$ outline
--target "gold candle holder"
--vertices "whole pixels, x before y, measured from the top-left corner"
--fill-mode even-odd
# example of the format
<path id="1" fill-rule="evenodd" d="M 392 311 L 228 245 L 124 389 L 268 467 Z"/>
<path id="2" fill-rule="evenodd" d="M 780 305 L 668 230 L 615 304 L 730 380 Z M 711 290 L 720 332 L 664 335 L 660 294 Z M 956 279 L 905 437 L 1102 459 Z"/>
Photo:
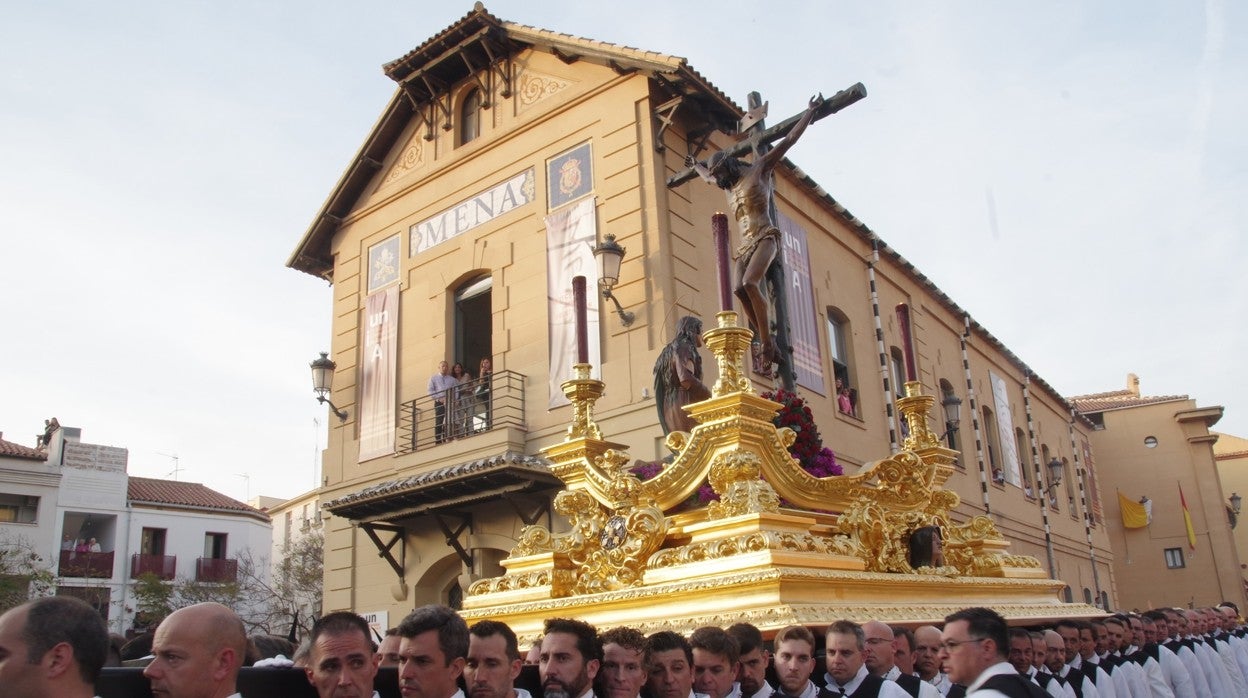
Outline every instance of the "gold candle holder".
<path id="1" fill-rule="evenodd" d="M 575 377 L 561 384 L 561 388 L 573 406 L 573 418 L 568 428 L 567 439 L 584 438 L 598 440 L 602 440 L 602 435 L 598 426 L 593 419 L 593 406 L 597 399 L 601 398 L 605 391 L 605 383 L 590 377 L 592 365 L 587 363 L 578 363 L 573 365 Z"/>
<path id="2" fill-rule="evenodd" d="M 753 332 L 748 328 L 738 327 L 737 322 L 737 313 L 733 311 L 722 311 L 716 314 L 717 327 L 702 334 L 704 343 L 716 358 L 719 376 L 712 388 L 712 395 L 716 397 L 735 392 L 750 392 L 752 385 L 746 370 L 744 361 L 751 344 Z"/>

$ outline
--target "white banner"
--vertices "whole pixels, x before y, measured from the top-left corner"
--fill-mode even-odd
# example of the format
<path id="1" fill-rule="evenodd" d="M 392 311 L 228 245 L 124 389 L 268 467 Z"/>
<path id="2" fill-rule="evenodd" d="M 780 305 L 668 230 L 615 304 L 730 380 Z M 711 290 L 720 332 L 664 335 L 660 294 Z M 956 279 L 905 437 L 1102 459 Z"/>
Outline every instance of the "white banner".
<path id="1" fill-rule="evenodd" d="M 467 232 L 533 200 L 534 194 L 534 168 L 528 169 L 493 187 L 409 227 L 409 256 L 415 256 L 432 247 Z"/>
<path id="2" fill-rule="evenodd" d="M 592 251 L 597 239 L 595 197 L 589 197 L 546 217 L 549 333 L 549 409 L 569 404 L 559 385 L 571 377 L 576 355 L 575 319 L 572 294 L 572 279 L 579 274 L 587 278 L 587 306 L 588 362 L 594 366 L 593 376 L 599 375 L 600 354 L 599 301 L 596 266 Z"/>
<path id="3" fill-rule="evenodd" d="M 395 417 L 398 307 L 399 297 L 397 284 L 370 295 L 366 299 L 363 351 L 361 362 L 361 374 L 362 390 L 359 411 L 360 437 L 359 462 L 395 453 Z"/>
<path id="4" fill-rule="evenodd" d="M 998 436 L 1004 468 L 1004 474 L 1006 481 L 1015 486 L 1021 487 L 1020 472 L 1020 455 L 1017 450 L 1017 442 L 1015 436 L 1006 383 L 1003 378 L 990 371 L 989 372 L 997 418 Z"/>

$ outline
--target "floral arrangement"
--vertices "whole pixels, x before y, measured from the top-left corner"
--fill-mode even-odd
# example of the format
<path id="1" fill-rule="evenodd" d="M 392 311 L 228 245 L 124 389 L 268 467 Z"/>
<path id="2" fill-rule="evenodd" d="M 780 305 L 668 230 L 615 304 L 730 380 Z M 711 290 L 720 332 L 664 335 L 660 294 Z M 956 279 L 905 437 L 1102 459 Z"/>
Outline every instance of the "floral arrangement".
<path id="1" fill-rule="evenodd" d="M 761 396 L 781 403 L 782 407 L 772 421 L 778 427 L 788 427 L 796 433 L 796 438 L 789 450 L 791 455 L 798 460 L 802 468 L 811 475 L 819 478 L 843 475 L 843 469 L 837 462 L 833 451 L 824 446 L 810 408 L 804 399 L 795 393 L 779 390 L 774 393 L 765 391 Z M 664 461 L 644 462 L 639 461 L 630 470 L 640 481 L 647 481 L 657 476 L 666 465 Z M 689 506 L 704 506 L 710 502 L 719 500 L 719 496 L 705 481 L 685 504 Z"/>

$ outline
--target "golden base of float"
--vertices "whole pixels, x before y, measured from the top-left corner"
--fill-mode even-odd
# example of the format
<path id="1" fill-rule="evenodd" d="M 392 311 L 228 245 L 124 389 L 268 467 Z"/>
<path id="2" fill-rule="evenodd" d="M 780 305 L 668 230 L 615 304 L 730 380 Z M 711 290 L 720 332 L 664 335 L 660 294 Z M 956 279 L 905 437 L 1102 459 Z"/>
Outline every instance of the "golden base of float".
<path id="1" fill-rule="evenodd" d="M 942 447 L 927 422 L 934 400 L 912 381 L 897 405 L 910 431 L 902 451 L 851 476 L 816 478 L 805 472 L 787 451 L 796 434 L 771 422 L 781 405 L 753 394 L 743 363 L 752 332 L 736 325 L 736 313 L 720 312 L 717 327 L 704 333 L 704 342 L 716 357 L 719 373 L 711 398 L 685 407 L 699 425 L 667 437 L 676 458 L 653 479 L 643 482 L 628 471 L 632 460 L 618 445 L 603 440 L 592 410 L 605 385 L 589 377 L 590 365 L 574 365 L 577 377 L 562 384 L 575 410 L 565 441 L 543 452 L 567 487 L 555 497 L 554 508 L 571 522 L 571 531 L 556 534 L 541 526 L 528 526 L 504 563 L 505 576 L 476 581 L 465 595 L 462 614 L 469 620 L 491 618 L 508 623 L 525 642 L 539 637 L 546 617 L 576 617 L 601 627 L 628 625 L 649 633 L 664 629 L 686 633 L 700 626 L 750 622 L 769 634 L 791 623 L 820 627 L 842 618 L 903 623 L 935 623 L 957 609 L 975 605 L 992 606 L 1013 622 L 1103 614 L 1093 606 L 1061 603 L 1058 596 L 1064 585 L 1047 577 L 1036 558 L 1007 554 L 1008 545 L 987 516 L 955 524 L 948 516 L 960 498 L 944 488 L 957 453 Z M 721 499 L 699 509 L 672 513 L 707 481 Z M 927 564 L 912 567 L 911 542 L 924 532 L 938 541 Z"/>

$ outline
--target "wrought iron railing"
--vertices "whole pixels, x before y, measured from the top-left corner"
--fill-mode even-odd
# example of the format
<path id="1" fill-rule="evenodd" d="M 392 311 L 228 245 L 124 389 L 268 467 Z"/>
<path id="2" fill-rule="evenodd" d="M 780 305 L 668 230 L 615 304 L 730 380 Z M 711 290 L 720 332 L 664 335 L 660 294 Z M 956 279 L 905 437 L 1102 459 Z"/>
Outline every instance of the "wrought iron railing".
<path id="1" fill-rule="evenodd" d="M 197 581 L 210 582 L 235 582 L 237 578 L 237 569 L 238 563 L 236 559 L 201 558 L 197 558 L 196 575 Z"/>
<path id="2" fill-rule="evenodd" d="M 63 577 L 102 578 L 111 578 L 113 573 L 114 552 L 88 552 L 60 551 L 60 557 L 58 567 L 58 574 Z"/>
<path id="3" fill-rule="evenodd" d="M 131 577 L 136 579 L 145 574 L 150 573 L 163 580 L 172 580 L 176 574 L 176 556 L 136 553 L 132 555 Z"/>
<path id="4" fill-rule="evenodd" d="M 437 399 L 428 395 L 401 403 L 396 451 L 401 454 L 433 446 L 456 439 L 468 438 L 502 426 L 525 427 L 525 375 L 510 371 L 499 371 L 488 376 L 463 383 L 440 394 Z"/>

